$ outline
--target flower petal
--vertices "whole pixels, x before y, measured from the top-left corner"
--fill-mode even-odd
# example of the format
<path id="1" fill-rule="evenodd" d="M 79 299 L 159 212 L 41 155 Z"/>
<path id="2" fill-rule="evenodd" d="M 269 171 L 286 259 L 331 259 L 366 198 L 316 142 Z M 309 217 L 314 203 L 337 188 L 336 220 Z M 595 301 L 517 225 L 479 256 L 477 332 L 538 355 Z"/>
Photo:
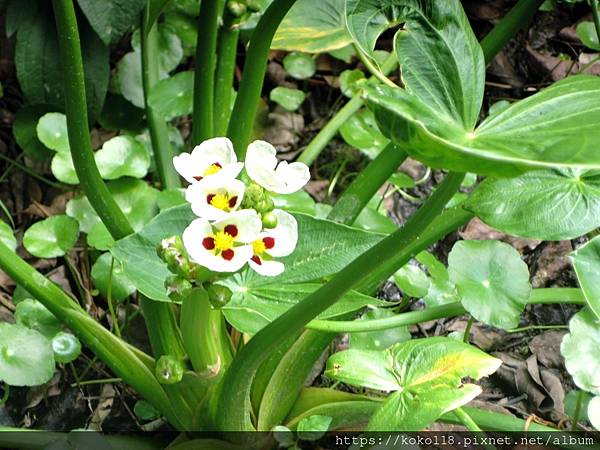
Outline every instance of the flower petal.
<path id="1" fill-rule="evenodd" d="M 203 243 L 203 239 L 212 234 L 213 230 L 208 220 L 201 218 L 193 220 L 184 231 L 182 235 L 182 240 L 186 251 L 191 258 L 198 263 L 205 258 L 207 254 L 212 255 L 212 252 L 206 249 Z"/>
<path id="2" fill-rule="evenodd" d="M 285 161 L 278 163 L 276 155 L 276 149 L 266 141 L 256 140 L 248 146 L 245 164 L 247 173 L 251 179 L 269 191 L 281 194 L 289 194 L 298 191 L 307 183 L 310 178 L 310 172 L 308 166 L 300 162 L 296 162 L 289 164 Z"/>
<path id="3" fill-rule="evenodd" d="M 269 255 L 276 257 L 286 256 L 292 253 L 297 245 L 298 237 L 298 228 L 296 219 L 290 214 L 282 210 L 276 209 L 272 211 L 277 219 L 277 226 L 271 230 L 266 230 L 261 233 L 261 238 L 268 237 L 274 238 L 274 246 L 266 251 Z"/>
<path id="4" fill-rule="evenodd" d="M 280 262 L 276 261 L 269 261 L 261 260 L 260 264 L 251 259 L 248 262 L 251 268 L 255 271 L 261 275 L 266 276 L 276 276 L 280 274 L 284 271 L 284 264 Z"/>
<path id="5" fill-rule="evenodd" d="M 218 230 L 223 230 L 228 226 L 232 225 L 236 227 L 237 234 L 235 237 L 236 242 L 250 243 L 257 239 L 260 233 L 262 226 L 262 222 L 258 213 L 252 209 L 244 209 L 231 213 L 225 218 L 213 224 L 214 228 Z"/>
<path id="6" fill-rule="evenodd" d="M 192 210 L 197 216 L 205 218 L 209 220 L 220 220 L 225 218 L 233 211 L 237 210 L 241 204 L 245 190 L 245 186 L 243 182 L 236 179 L 224 178 L 217 176 L 212 176 L 204 179 L 200 182 L 192 184 L 186 189 L 186 200 L 191 203 Z M 227 209 L 220 209 L 214 206 L 210 203 L 210 199 L 217 194 L 226 195 L 233 203 L 229 204 Z"/>
<path id="7" fill-rule="evenodd" d="M 190 183 L 195 183 L 203 179 L 219 175 L 227 177 L 234 178 L 239 174 L 243 167 L 243 163 L 238 162 L 230 140 L 222 137 L 207 140 L 195 147 L 191 153 L 183 153 L 173 158 L 173 163 L 177 171 Z M 218 165 L 221 168 L 215 174 L 207 174 L 207 170 L 214 164 Z"/>

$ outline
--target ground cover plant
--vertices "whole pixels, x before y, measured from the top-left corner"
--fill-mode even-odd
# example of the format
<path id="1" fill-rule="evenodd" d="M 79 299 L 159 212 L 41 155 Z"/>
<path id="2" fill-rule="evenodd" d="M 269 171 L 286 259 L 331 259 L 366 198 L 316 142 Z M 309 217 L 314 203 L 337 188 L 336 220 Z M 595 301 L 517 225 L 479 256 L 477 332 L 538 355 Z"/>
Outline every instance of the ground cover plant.
<path id="1" fill-rule="evenodd" d="M 177 448 L 299 448 L 331 431 L 418 431 L 464 427 L 471 431 L 600 430 L 600 105 L 599 49 L 600 13 L 597 1 L 546 2 L 535 0 L 503 1 L 492 26 L 476 26 L 483 7 L 459 1 L 349 0 L 196 1 L 192 0 L 30 1 L 1 1 L 13 76 L 2 79 L 9 132 L 0 153 L 3 162 L 0 233 L 0 431 L 34 428 L 120 431 L 169 429 L 183 432 L 174 442 L 112 439 L 111 444 Z M 578 62 L 565 53 L 555 57 L 515 44 L 535 26 L 534 17 L 579 17 L 564 34 L 588 53 Z M 500 96 L 498 90 L 513 89 L 505 61 L 525 48 L 548 76 L 542 83 Z M 72 437 L 66 434 L 15 442 L 7 433 L 0 443 L 25 448 Z M 38 420 L 54 397 L 74 413 Z M 311 130 L 302 123 L 309 114 L 317 117 Z M 31 182 L 29 208 L 20 206 Z M 259 443 L 246 432 L 261 431 Z M 201 431 L 222 432 L 209 439 Z"/>

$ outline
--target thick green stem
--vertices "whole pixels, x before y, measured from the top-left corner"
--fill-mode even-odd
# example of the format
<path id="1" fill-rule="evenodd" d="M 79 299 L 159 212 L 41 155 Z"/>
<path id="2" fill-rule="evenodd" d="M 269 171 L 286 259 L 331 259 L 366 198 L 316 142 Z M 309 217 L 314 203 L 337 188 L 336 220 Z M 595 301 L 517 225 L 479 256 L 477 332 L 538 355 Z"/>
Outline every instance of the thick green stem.
<path id="1" fill-rule="evenodd" d="M 483 50 L 485 60 L 488 64 L 495 56 L 517 32 L 531 21 L 544 0 L 520 0 L 494 27 L 485 37 L 481 42 L 481 46 Z"/>
<path id="2" fill-rule="evenodd" d="M 357 177 L 347 189 L 342 194 L 327 217 L 331 220 L 350 225 L 354 222 L 360 213 L 377 191 L 385 182 L 397 169 L 400 164 L 404 161 L 407 155 L 404 151 L 400 149 L 394 144 L 390 143 L 385 148 Z"/>
<path id="3" fill-rule="evenodd" d="M 193 108 L 193 127 L 192 134 L 193 144 L 198 144 L 207 139 L 214 137 L 213 133 L 214 113 L 214 87 L 216 56 L 216 47 L 218 32 L 218 22 L 220 11 L 219 0 L 206 0 L 201 3 L 198 24 L 198 36 L 196 53 Z"/>
<path id="4" fill-rule="evenodd" d="M 313 320 L 306 326 L 310 329 L 337 333 L 354 332 L 367 332 L 383 330 L 404 326 L 408 326 L 433 320 L 458 316 L 467 313 L 460 302 L 454 302 L 446 305 L 430 307 L 423 310 L 414 311 L 398 314 L 392 317 L 362 321 L 347 321 Z M 553 304 L 558 303 L 585 304 L 585 299 L 581 290 L 574 288 L 543 288 L 534 289 L 527 303 L 532 304 Z"/>
<path id="5" fill-rule="evenodd" d="M 29 292 L 56 316 L 60 318 L 79 338 L 90 349 L 109 366 L 112 371 L 157 407 L 175 427 L 183 427 L 182 422 L 174 410 L 162 387 L 155 378 L 151 367 L 146 364 L 148 358 L 144 357 L 145 362 L 136 356 L 129 346 L 92 318 L 75 302 L 57 286 L 38 272 L 13 252 L 0 241 L 0 266 L 8 275 Z"/>
<path id="6" fill-rule="evenodd" d="M 214 132 L 215 136 L 224 136 L 226 133 L 231 111 L 231 101 L 233 90 L 233 83 L 236 64 L 237 50 L 238 40 L 240 31 L 238 27 L 233 27 L 231 14 L 226 13 L 224 21 L 224 26 L 220 29 L 217 52 L 218 56 L 215 79 L 214 118 Z"/>
<path id="7" fill-rule="evenodd" d="M 146 116 L 154 155 L 155 164 L 162 187 L 167 189 L 181 187 L 180 178 L 174 168 L 172 161 L 174 155 L 169 138 L 169 133 L 166 121 L 149 105 L 147 100 L 152 88 L 159 80 L 159 62 L 158 35 L 157 26 L 149 22 L 151 6 L 149 2 L 142 14 L 142 26 L 140 38 L 141 45 L 142 73 Z"/>
<path id="8" fill-rule="evenodd" d="M 277 345 L 291 335 L 297 333 L 319 314 L 333 304 L 357 284 L 360 280 L 373 273 L 386 261 L 393 258 L 399 250 L 417 239 L 422 232 L 442 211 L 446 204 L 458 190 L 465 174 L 450 173 L 428 200 L 407 222 L 405 226 L 381 241 L 356 259 L 338 273 L 327 283 L 258 332 L 238 354 L 224 378 L 216 420 L 220 430 L 227 431 L 244 431 L 253 429 L 249 415 L 249 396 L 252 379 L 260 365 Z"/>
<path id="9" fill-rule="evenodd" d="M 68 135 L 71 154 L 76 172 L 81 186 L 92 206 L 111 234 L 116 239 L 124 237 L 133 231 L 125 216 L 114 200 L 103 181 L 96 165 L 89 132 L 83 66 L 79 35 L 75 12 L 72 0 L 52 0 L 58 32 L 59 51 L 62 64 L 62 76 L 64 81 L 65 109 L 67 119 Z"/>
<path id="10" fill-rule="evenodd" d="M 235 119 L 230 121 L 227 131 L 227 135 L 231 140 L 239 159 L 244 160 L 247 146 L 249 142 L 263 85 L 268 59 L 270 45 L 276 30 L 295 0 L 274 0 L 267 9 L 258 23 L 252 35 L 246 54 L 243 74 L 235 104 L 231 116 Z"/>
<path id="11" fill-rule="evenodd" d="M 172 305 L 168 303 L 155 301 L 140 295 L 140 305 L 144 319 L 148 332 L 150 343 L 154 354 L 156 358 L 165 355 L 169 355 L 180 358 L 185 357 L 185 352 L 183 348 L 183 343 L 177 327 L 177 323 Z"/>
<path id="12" fill-rule="evenodd" d="M 186 351 L 196 372 L 203 378 L 217 380 L 225 371 L 231 361 L 232 357 L 228 343 L 224 341 L 224 324 L 221 312 L 212 308 L 206 290 L 200 287 L 194 289 L 187 297 L 183 299 L 180 317 L 180 326 Z"/>
<path id="13" fill-rule="evenodd" d="M 342 125 L 364 105 L 364 101 L 358 92 L 340 109 L 318 133 L 298 157 L 298 161 L 302 162 L 308 165 L 312 164 L 323 150 L 335 136 Z M 396 55 L 392 54 L 382 63 L 382 73 L 387 76 L 397 65 Z M 372 76 L 369 80 L 376 80 Z"/>

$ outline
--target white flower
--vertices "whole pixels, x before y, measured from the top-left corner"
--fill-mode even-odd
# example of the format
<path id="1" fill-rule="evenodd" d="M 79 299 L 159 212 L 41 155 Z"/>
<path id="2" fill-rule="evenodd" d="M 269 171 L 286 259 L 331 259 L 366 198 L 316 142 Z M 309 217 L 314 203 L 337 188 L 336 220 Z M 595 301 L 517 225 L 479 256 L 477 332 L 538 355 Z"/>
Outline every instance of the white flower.
<path id="1" fill-rule="evenodd" d="M 186 190 L 186 199 L 191 205 L 192 211 L 198 216 L 210 220 L 222 220 L 230 213 L 237 210 L 242 201 L 245 189 L 245 184 L 241 181 L 236 179 L 216 177 L 208 177 L 202 181 L 190 185 Z"/>
<path id="2" fill-rule="evenodd" d="M 235 272 L 242 268 L 253 256 L 253 243 L 259 236 L 262 226 L 261 218 L 255 210 L 241 210 L 230 214 L 226 219 L 211 224 L 204 218 L 195 219 L 184 231 L 182 237 L 185 249 L 193 261 L 213 271 L 220 272 Z"/>
<path id="3" fill-rule="evenodd" d="M 280 194 L 289 194 L 299 190 L 310 180 L 310 172 L 308 167 L 304 163 L 296 162 L 289 164 L 285 161 L 278 162 L 276 155 L 276 149 L 267 142 L 258 140 L 251 143 L 248 147 L 245 163 L 247 175 L 255 182 L 267 190 L 273 192 Z"/>
<path id="4" fill-rule="evenodd" d="M 290 214 L 281 210 L 275 209 L 273 212 L 277 219 L 277 226 L 273 229 L 264 230 L 252 244 L 253 254 L 249 262 L 250 267 L 263 276 L 275 276 L 281 274 L 284 270 L 284 264 L 278 261 L 274 261 L 273 258 L 286 256 L 292 253 L 296 246 L 298 238 L 297 223 L 294 217 Z"/>
<path id="5" fill-rule="evenodd" d="M 243 163 L 238 162 L 231 141 L 223 137 L 219 137 L 204 141 L 193 149 L 191 153 L 183 153 L 173 158 L 173 164 L 178 173 L 190 183 L 194 183 L 210 177 L 215 174 L 225 177 L 234 178 L 240 173 L 243 167 Z"/>

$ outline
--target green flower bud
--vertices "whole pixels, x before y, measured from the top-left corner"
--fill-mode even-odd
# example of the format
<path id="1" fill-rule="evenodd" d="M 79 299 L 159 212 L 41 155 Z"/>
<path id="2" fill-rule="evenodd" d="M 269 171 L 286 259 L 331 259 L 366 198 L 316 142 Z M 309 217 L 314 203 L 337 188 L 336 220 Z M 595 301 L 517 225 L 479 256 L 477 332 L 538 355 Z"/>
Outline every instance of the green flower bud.
<path id="1" fill-rule="evenodd" d="M 158 380 L 162 384 L 174 384 L 179 382 L 182 380 L 184 372 L 184 365 L 182 361 L 175 357 L 170 355 L 165 355 L 160 357 L 156 364 L 155 370 L 155 374 Z"/>
<path id="2" fill-rule="evenodd" d="M 185 279 L 191 280 L 196 278 L 196 274 L 198 270 L 198 266 L 189 259 L 186 253 L 180 236 L 173 236 L 162 240 L 157 249 L 158 256 L 167 264 L 167 268 L 173 273 Z"/>
<path id="3" fill-rule="evenodd" d="M 266 228 L 271 229 L 276 227 L 278 222 L 277 218 L 274 213 L 272 211 L 262 214 L 262 219 L 263 227 Z"/>
<path id="4" fill-rule="evenodd" d="M 243 3 L 238 1 L 230 1 L 228 2 L 227 3 L 227 8 L 230 13 L 235 17 L 240 17 L 245 14 L 247 10 L 247 6 Z"/>
<path id="5" fill-rule="evenodd" d="M 224 286 L 216 284 L 213 284 L 208 287 L 207 291 L 211 305 L 216 309 L 220 309 L 226 305 L 230 300 L 232 296 L 232 293 L 230 289 Z"/>
<path id="6" fill-rule="evenodd" d="M 181 302 L 184 298 L 188 296 L 192 289 L 192 284 L 187 280 L 177 275 L 169 276 L 165 281 L 165 286 L 168 296 L 172 301 L 177 302 Z"/>

